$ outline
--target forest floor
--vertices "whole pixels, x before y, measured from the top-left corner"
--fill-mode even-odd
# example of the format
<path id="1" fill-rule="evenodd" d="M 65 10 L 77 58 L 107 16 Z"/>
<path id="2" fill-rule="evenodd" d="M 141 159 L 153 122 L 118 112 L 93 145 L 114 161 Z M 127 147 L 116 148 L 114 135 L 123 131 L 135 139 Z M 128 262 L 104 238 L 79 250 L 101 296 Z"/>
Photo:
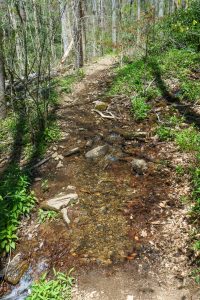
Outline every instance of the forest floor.
<path id="1" fill-rule="evenodd" d="M 154 133 L 156 119 L 150 118 L 142 122 L 136 122 L 130 112 L 130 101 L 127 96 L 108 96 L 107 92 L 113 80 L 113 68 L 116 64 L 114 58 L 106 57 L 85 69 L 86 76 L 81 82 L 76 84 L 71 94 L 62 94 L 62 102 L 57 112 L 58 121 L 62 131 L 62 138 L 57 144 L 53 144 L 48 150 L 47 156 L 51 155 L 50 159 L 38 168 L 33 188 L 38 200 L 38 206 L 44 207 L 44 202 L 59 195 L 65 195 L 72 190 L 79 198 L 68 209 L 69 224 L 64 223 L 62 217 L 39 225 L 36 210 L 30 218 L 24 219 L 21 225 L 17 249 L 33 268 L 43 261 L 49 271 L 53 268 L 64 272 L 73 267 L 76 284 L 73 293 L 73 300 L 87 300 L 91 299 L 108 300 L 173 300 L 200 299 L 200 291 L 190 276 L 191 272 L 188 249 L 190 237 L 191 226 L 188 221 L 188 206 L 180 202 L 180 196 L 191 192 L 189 175 L 177 176 L 176 166 L 181 163 L 187 165 L 192 159 L 190 154 L 181 153 L 173 142 L 159 142 Z M 115 118 L 103 118 L 95 109 L 96 100 L 104 101 Z M 154 102 L 154 111 L 169 111 L 169 105 L 163 99 Z M 87 152 L 99 146 L 103 146 L 100 155 L 95 158 Z M 142 171 L 133 165 L 139 161 L 143 164 Z M 44 181 L 47 186 L 44 190 Z"/>

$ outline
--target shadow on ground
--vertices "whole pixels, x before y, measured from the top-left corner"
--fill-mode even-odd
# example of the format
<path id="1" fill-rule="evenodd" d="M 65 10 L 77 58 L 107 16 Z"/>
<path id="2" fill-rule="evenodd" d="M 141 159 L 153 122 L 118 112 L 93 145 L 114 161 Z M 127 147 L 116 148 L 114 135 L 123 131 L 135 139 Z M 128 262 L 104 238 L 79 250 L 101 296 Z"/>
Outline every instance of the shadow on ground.
<path id="1" fill-rule="evenodd" d="M 156 85 L 159 89 L 162 95 L 167 102 L 175 107 L 179 112 L 185 119 L 187 123 L 191 124 L 195 124 L 199 129 L 200 127 L 200 118 L 199 114 L 194 111 L 192 106 L 194 105 L 190 104 L 186 104 L 188 105 L 182 103 L 179 97 L 176 96 L 170 91 L 162 78 L 161 70 L 159 65 L 157 61 L 153 60 L 154 61 L 149 61 L 148 63 L 152 70 L 152 73 L 155 78 Z"/>
<path id="2" fill-rule="evenodd" d="M 6 249 L 6 252 L 10 253 L 10 249 L 4 245 L 9 244 L 13 249 L 15 245 L 11 246 L 15 239 L 15 233 L 18 226 L 18 221 L 19 217 L 27 213 L 26 209 L 23 208 L 23 205 L 31 208 L 31 203 L 27 203 L 32 199 L 29 195 L 29 191 L 37 172 L 33 167 L 41 156 L 42 151 L 47 146 L 45 140 L 45 126 L 40 126 L 40 122 L 36 123 L 37 129 L 35 132 L 35 137 L 32 143 L 33 150 L 31 155 L 25 165 L 21 166 L 21 162 L 24 150 L 28 143 L 30 143 L 30 139 L 26 138 L 27 134 L 32 130 L 28 124 L 27 115 L 25 109 L 25 100 L 21 100 L 20 105 L 15 106 L 15 113 L 17 116 L 16 126 L 14 132 L 12 148 L 7 164 L 0 175 L 0 241 L 1 245 L 0 254 L 2 249 Z M 48 117 L 47 122 L 50 126 L 55 120 L 56 111 L 57 107 L 54 107 Z M 6 258 L 4 255 L 4 259 L 0 257 L 0 270 L 4 268 L 1 264 L 4 264 Z"/>

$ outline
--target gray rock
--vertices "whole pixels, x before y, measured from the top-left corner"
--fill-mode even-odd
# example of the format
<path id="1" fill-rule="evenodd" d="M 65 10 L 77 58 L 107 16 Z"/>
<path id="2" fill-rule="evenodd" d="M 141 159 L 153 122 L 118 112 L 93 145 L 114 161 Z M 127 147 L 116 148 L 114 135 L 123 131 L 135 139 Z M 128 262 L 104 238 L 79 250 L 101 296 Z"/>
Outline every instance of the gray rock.
<path id="1" fill-rule="evenodd" d="M 103 145 L 105 146 L 99 146 L 93 149 L 86 153 L 86 158 L 94 159 L 102 156 L 105 156 L 108 151 L 109 148 L 108 145 Z"/>
<path id="2" fill-rule="evenodd" d="M 71 221 L 70 220 L 68 216 L 68 208 L 63 208 L 61 211 L 63 218 L 63 219 L 67 225 L 69 225 Z"/>
<path id="3" fill-rule="evenodd" d="M 24 259 L 22 254 L 20 253 L 18 253 L 11 261 L 8 266 L 5 276 L 5 280 L 10 283 L 14 285 L 18 284 L 20 280 L 23 275 L 28 269 L 29 265 L 27 261 L 25 260 Z"/>
<path id="4" fill-rule="evenodd" d="M 78 196 L 76 192 L 68 194 L 62 196 L 56 197 L 46 201 L 42 202 L 41 207 L 41 208 L 49 210 L 53 210 L 58 211 L 62 209 L 63 208 L 67 207 L 70 203 L 71 202 L 76 202 L 78 200 Z"/>
<path id="5" fill-rule="evenodd" d="M 139 174 L 139 175 L 143 175 L 147 169 L 148 168 L 147 165 L 146 161 L 142 159 L 133 159 L 131 163 L 132 169 L 133 172 Z"/>

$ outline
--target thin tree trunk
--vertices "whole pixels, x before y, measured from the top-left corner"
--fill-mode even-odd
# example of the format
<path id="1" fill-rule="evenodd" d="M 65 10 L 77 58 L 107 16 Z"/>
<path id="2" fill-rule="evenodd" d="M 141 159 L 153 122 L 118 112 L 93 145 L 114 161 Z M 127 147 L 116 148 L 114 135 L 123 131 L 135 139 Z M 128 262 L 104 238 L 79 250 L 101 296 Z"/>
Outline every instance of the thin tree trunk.
<path id="1" fill-rule="evenodd" d="M 61 0 L 59 1 L 60 7 L 61 20 L 62 36 L 63 47 L 63 51 L 65 54 L 69 46 L 68 33 L 68 28 L 67 11 L 68 7 L 67 6 L 67 2 L 63 0 Z"/>
<path id="2" fill-rule="evenodd" d="M 137 23 L 138 21 L 137 30 L 137 44 L 141 43 L 140 42 L 140 25 L 141 11 L 141 5 L 140 0 L 137 0 Z"/>
<path id="3" fill-rule="evenodd" d="M 75 67 L 78 68 L 82 67 L 83 65 L 83 52 L 82 37 L 81 18 L 82 4 L 82 0 L 74 0 L 73 6 L 74 20 L 74 36 L 75 54 L 76 55 L 75 62 Z"/>
<path id="4" fill-rule="evenodd" d="M 10 17 L 15 34 L 16 47 L 16 51 L 18 67 L 19 75 L 22 76 L 23 76 L 24 67 L 23 66 L 23 53 L 21 45 L 21 41 L 19 35 L 17 27 L 17 23 L 16 16 L 14 13 L 15 10 L 14 5 L 15 4 L 11 4 L 9 8 L 9 11 Z"/>
<path id="5" fill-rule="evenodd" d="M 105 28 L 104 23 L 104 0 L 99 0 L 99 13 L 98 11 L 99 17 L 99 26 L 101 31 L 100 34 L 100 54 L 102 55 L 104 54 L 103 43 L 103 37 Z"/>
<path id="6" fill-rule="evenodd" d="M 82 11 L 82 29 L 83 33 L 82 31 L 83 41 L 83 49 L 84 57 L 84 61 L 87 61 L 87 31 L 86 16 L 85 18 L 87 11 L 86 3 L 85 2 L 81 3 L 83 4 Z"/>
<path id="7" fill-rule="evenodd" d="M 0 118 L 4 118 L 6 115 L 6 110 L 5 93 L 5 73 L 4 64 L 3 47 L 3 32 L 1 24 L 1 19 L 0 21 Z M 0 10 L 4 11 L 3 10 L 4 1 L 0 0 Z"/>
<path id="8" fill-rule="evenodd" d="M 117 41 L 117 5 L 116 0 L 112 0 L 112 42 L 114 51 L 116 49 Z"/>
<path id="9" fill-rule="evenodd" d="M 96 21 L 97 9 L 97 5 L 96 0 L 92 0 L 92 24 L 93 40 L 93 45 L 92 47 L 93 57 L 97 56 L 96 55 L 97 44 L 96 41 Z"/>
<path id="10" fill-rule="evenodd" d="M 159 0 L 159 6 L 158 13 L 158 17 L 161 18 L 164 16 L 164 0 Z"/>

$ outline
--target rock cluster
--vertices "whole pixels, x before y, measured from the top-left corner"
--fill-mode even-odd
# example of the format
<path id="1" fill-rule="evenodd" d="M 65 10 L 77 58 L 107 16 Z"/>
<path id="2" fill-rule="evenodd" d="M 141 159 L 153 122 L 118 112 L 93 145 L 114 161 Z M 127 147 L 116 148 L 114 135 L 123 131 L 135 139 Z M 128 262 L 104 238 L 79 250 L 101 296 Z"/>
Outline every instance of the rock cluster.
<path id="1" fill-rule="evenodd" d="M 78 202 L 78 195 L 76 192 L 76 188 L 72 186 L 68 186 L 67 191 L 68 189 L 68 193 L 62 194 L 55 197 L 51 199 L 45 201 L 41 203 L 41 208 L 44 209 L 49 210 L 53 210 L 61 213 L 65 222 L 65 223 L 69 224 L 70 222 L 70 220 L 68 216 L 68 209 L 70 205 L 75 204 Z"/>

